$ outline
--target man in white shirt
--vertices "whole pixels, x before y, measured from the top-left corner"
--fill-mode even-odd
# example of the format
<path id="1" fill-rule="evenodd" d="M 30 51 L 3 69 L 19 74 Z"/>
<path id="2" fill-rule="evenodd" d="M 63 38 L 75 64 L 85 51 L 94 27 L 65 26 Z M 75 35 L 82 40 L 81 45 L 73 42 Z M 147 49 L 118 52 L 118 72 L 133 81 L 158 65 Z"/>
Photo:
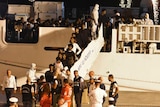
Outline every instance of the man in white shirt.
<path id="1" fill-rule="evenodd" d="M 29 71 L 27 73 L 27 78 L 30 79 L 31 83 L 33 83 L 37 82 L 38 77 L 36 75 L 36 64 L 34 63 L 31 64 L 31 69 L 29 69 Z"/>
<path id="2" fill-rule="evenodd" d="M 33 63 L 32 62 L 31 67 L 27 73 L 26 72 L 27 78 L 29 81 L 30 81 L 34 88 L 34 94 L 37 93 L 38 89 L 37 91 L 38 84 L 37 86 L 37 80 L 39 79 L 36 75 L 36 68 L 37 68 L 35 63 Z"/>
<path id="3" fill-rule="evenodd" d="M 107 93 L 102 89 L 100 87 L 100 80 L 95 80 L 95 84 L 96 88 L 89 93 L 89 97 L 91 102 L 91 107 L 102 107 L 103 99 L 105 97 L 107 97 Z"/>
<path id="4" fill-rule="evenodd" d="M 10 103 L 9 101 L 9 98 L 11 98 L 11 94 L 12 96 L 13 92 L 16 93 L 17 88 L 15 76 L 14 77 L 11 73 L 11 70 L 8 69 L 7 71 L 7 75 L 5 76 L 4 77 L 3 82 L 2 91 L 5 91 L 6 95 L 7 103 L 8 107 Z"/>
<path id="5" fill-rule="evenodd" d="M 80 57 L 80 55 L 82 51 L 82 50 L 78 43 L 77 42 L 75 37 L 71 37 L 70 40 L 70 42 L 73 46 L 72 51 L 75 53 L 76 59 L 79 55 Z M 68 50 L 68 45 L 63 49 L 66 51 Z"/>

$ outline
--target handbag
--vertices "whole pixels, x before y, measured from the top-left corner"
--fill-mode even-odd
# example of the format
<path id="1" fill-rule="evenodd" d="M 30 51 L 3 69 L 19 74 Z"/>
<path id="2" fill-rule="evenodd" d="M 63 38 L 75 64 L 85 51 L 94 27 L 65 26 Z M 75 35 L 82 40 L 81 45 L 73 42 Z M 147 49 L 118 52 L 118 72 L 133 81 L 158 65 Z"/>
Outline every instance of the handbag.
<path id="1" fill-rule="evenodd" d="M 83 91 L 83 89 L 87 89 L 88 87 L 88 82 L 84 80 L 83 82 L 80 82 L 80 87 Z"/>

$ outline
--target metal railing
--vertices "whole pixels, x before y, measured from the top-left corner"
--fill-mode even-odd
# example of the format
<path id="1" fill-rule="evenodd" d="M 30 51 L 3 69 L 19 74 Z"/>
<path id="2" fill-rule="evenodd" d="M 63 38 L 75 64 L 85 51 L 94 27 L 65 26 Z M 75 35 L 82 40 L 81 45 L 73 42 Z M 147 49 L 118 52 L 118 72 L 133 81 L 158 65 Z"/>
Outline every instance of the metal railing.
<path id="1" fill-rule="evenodd" d="M 119 24 L 118 33 L 118 41 L 123 41 L 127 40 L 128 41 L 132 41 L 136 40 L 140 42 L 155 42 L 153 43 L 157 42 L 160 43 L 160 25 L 147 25 L 131 24 Z"/>

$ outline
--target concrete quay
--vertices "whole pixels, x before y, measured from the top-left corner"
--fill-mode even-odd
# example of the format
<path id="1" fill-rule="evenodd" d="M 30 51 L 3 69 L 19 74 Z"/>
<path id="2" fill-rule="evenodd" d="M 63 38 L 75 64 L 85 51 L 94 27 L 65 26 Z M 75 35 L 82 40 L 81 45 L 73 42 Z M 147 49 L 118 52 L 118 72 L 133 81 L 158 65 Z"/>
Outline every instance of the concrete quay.
<path id="1" fill-rule="evenodd" d="M 120 91 L 119 93 L 119 97 L 117 103 L 117 107 L 160 107 L 160 91 L 153 91 L 149 92 L 141 91 L 143 92 L 131 91 Z M 89 101 L 86 91 L 83 94 L 82 103 L 82 107 L 89 107 Z M 0 107 L 6 107 L 5 104 L 6 100 L 5 93 L 2 93 L 1 91 L 0 96 Z M 19 103 L 19 107 L 23 107 L 21 97 L 21 93 L 17 92 L 17 93 L 13 95 L 16 96 L 19 100 L 18 105 Z M 108 100 L 107 102 L 108 97 L 107 96 L 106 101 L 103 107 L 107 107 L 108 105 Z M 36 107 L 40 107 L 38 103 L 37 102 Z M 75 105 L 73 102 L 73 107 L 75 107 Z M 36 105 L 32 106 L 35 107 L 35 106 Z"/>

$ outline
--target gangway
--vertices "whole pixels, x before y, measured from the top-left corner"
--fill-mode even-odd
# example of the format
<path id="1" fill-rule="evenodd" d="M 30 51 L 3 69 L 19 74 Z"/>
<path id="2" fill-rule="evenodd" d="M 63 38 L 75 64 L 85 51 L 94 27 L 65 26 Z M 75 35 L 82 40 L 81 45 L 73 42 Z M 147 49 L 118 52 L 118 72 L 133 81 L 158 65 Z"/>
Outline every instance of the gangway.
<path id="1" fill-rule="evenodd" d="M 88 45 L 83 51 L 79 60 L 76 62 L 75 63 L 71 68 L 71 73 L 73 78 L 74 76 L 73 74 L 74 70 L 78 70 L 79 71 L 79 75 L 83 77 L 85 77 L 90 68 L 91 67 L 98 56 L 99 53 L 104 44 L 103 31 L 103 26 L 102 24 L 99 30 L 98 37 L 96 40 L 92 40 Z"/>

